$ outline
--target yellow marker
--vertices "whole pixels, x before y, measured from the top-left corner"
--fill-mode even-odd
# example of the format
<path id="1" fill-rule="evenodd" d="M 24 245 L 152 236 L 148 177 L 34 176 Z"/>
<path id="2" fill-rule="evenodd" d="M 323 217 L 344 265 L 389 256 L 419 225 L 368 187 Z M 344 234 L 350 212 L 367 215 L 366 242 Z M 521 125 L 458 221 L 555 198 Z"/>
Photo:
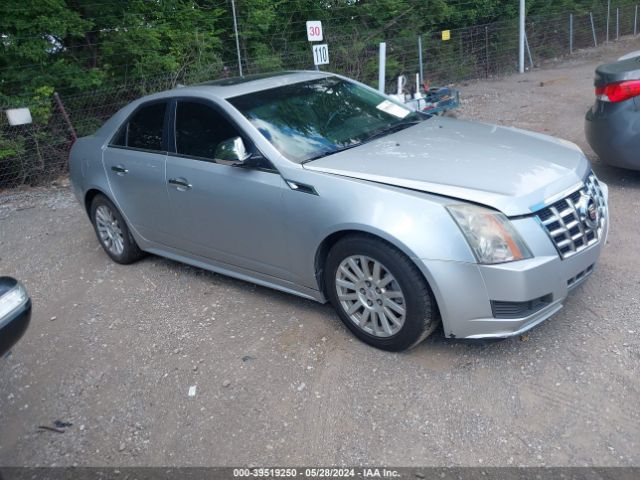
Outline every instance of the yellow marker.
<path id="1" fill-rule="evenodd" d="M 451 39 L 451 31 L 449 30 L 446 30 L 442 31 L 442 39 L 443 41 L 447 41 Z"/>

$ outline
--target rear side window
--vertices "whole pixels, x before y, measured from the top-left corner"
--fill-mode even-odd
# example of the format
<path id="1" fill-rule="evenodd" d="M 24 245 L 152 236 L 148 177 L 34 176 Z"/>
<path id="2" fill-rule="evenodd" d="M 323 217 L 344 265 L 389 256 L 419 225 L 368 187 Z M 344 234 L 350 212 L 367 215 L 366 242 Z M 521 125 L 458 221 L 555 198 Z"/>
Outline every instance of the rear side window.
<path id="1" fill-rule="evenodd" d="M 216 148 L 220 142 L 239 135 L 234 126 L 213 108 L 202 103 L 189 101 L 179 101 L 177 106 L 175 126 L 176 148 L 178 154 L 212 160 L 215 158 Z"/>
<path id="2" fill-rule="evenodd" d="M 145 106 L 139 109 L 120 130 L 111 145 L 154 151 L 163 151 L 163 131 L 165 115 L 167 106 L 166 101 Z"/>

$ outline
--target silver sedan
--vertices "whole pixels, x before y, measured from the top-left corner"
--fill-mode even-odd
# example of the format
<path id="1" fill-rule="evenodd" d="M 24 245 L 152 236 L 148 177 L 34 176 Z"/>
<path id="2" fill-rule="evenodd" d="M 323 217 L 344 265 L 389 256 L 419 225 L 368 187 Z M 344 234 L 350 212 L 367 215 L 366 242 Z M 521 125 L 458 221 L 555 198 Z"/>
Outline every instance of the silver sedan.
<path id="1" fill-rule="evenodd" d="M 592 273 L 608 231 L 607 186 L 597 180 L 580 148 L 568 142 L 532 132 L 427 115 L 413 111 L 359 82 L 325 72 L 285 72 L 277 74 L 222 80 L 143 97 L 120 110 L 93 135 L 77 140 L 70 154 L 70 172 L 74 191 L 90 218 L 103 249 L 116 263 L 132 263 L 147 252 L 322 302 L 330 301 L 347 327 L 360 339 L 380 349 L 401 350 L 415 346 L 443 323 L 444 336 L 461 338 L 508 337 L 524 332 L 559 311 L 566 296 Z"/>

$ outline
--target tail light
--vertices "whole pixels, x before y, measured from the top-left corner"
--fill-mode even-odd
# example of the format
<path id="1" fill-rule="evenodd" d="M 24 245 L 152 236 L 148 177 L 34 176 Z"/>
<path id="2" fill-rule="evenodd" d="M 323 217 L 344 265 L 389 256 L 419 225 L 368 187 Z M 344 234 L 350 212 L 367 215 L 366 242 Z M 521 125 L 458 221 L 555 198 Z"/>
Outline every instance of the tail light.
<path id="1" fill-rule="evenodd" d="M 627 81 L 609 84 L 603 87 L 596 87 L 596 97 L 602 101 L 615 103 L 624 101 L 637 96 L 640 96 L 640 80 L 635 80 L 631 81 Z"/>

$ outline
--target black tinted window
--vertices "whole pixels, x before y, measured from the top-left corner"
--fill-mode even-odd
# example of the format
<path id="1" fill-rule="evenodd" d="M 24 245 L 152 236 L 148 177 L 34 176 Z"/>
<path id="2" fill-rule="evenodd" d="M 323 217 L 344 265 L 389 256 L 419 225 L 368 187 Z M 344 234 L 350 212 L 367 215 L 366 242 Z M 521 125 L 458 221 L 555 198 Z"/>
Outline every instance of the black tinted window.
<path id="1" fill-rule="evenodd" d="M 166 113 L 166 103 L 162 102 L 153 104 L 139 109 L 122 129 L 115 138 L 113 144 L 123 146 L 148 150 L 163 151 L 162 141 L 165 111 Z"/>
<path id="2" fill-rule="evenodd" d="M 111 142 L 111 145 L 120 146 L 126 146 L 127 133 L 128 129 L 128 123 L 124 125 L 123 125 L 118 132 Z"/>
<path id="3" fill-rule="evenodd" d="M 222 141 L 239 135 L 237 131 L 224 117 L 211 107 L 202 103 L 186 101 L 179 101 L 177 105 L 176 118 L 176 145 L 177 153 L 185 155 L 194 156 L 214 160 L 216 147 Z"/>

